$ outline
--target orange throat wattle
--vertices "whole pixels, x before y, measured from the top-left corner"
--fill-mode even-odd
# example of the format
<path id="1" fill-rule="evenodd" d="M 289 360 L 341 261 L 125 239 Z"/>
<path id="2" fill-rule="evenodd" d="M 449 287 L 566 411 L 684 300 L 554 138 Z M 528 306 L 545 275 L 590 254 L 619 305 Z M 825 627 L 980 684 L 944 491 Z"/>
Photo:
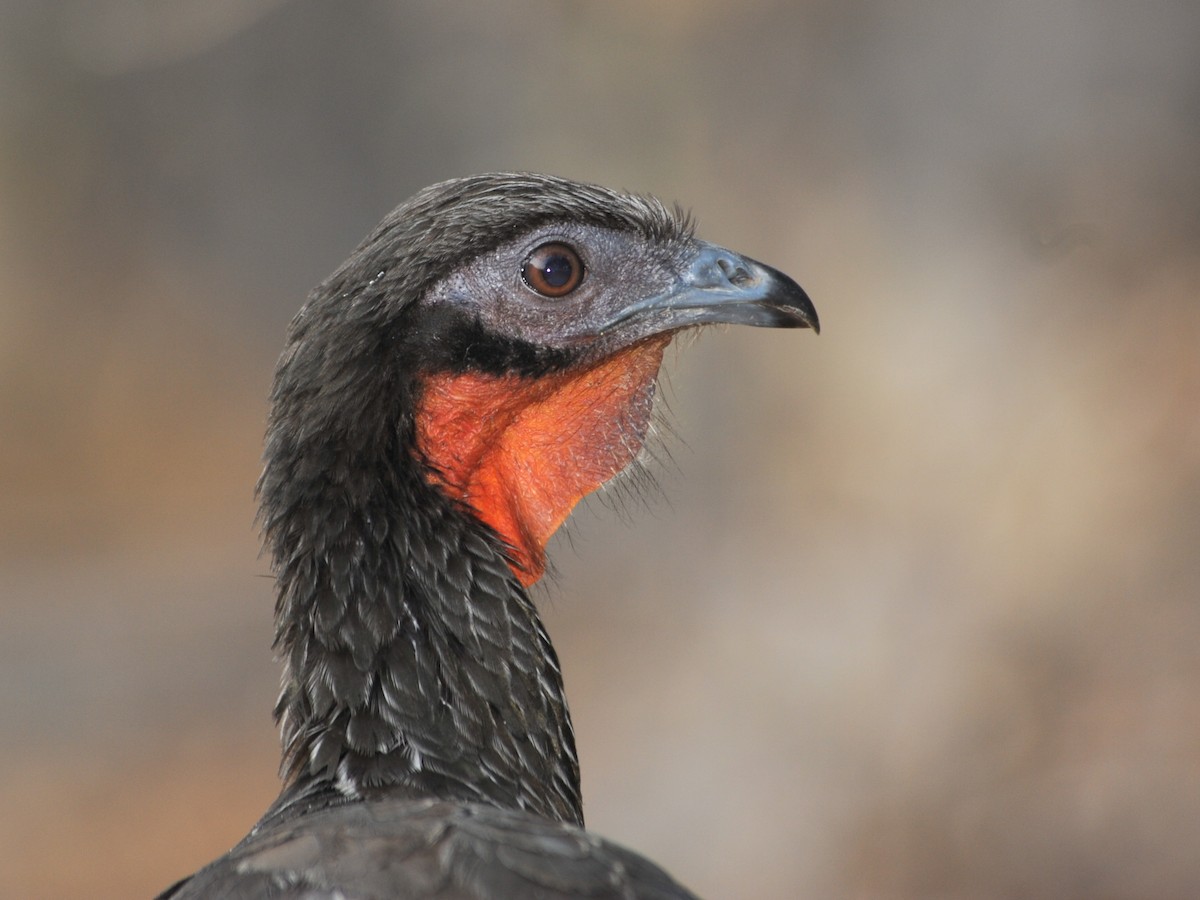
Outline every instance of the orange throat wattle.
<path id="1" fill-rule="evenodd" d="M 670 335 L 657 335 L 586 367 L 534 378 L 506 375 L 438 373 L 425 379 L 416 419 L 418 449 L 430 466 L 433 478 L 447 493 L 466 504 L 509 545 L 512 569 L 526 587 L 538 580 L 545 570 L 545 545 L 579 500 L 624 469 L 638 455 L 649 426 L 656 378 Z"/>

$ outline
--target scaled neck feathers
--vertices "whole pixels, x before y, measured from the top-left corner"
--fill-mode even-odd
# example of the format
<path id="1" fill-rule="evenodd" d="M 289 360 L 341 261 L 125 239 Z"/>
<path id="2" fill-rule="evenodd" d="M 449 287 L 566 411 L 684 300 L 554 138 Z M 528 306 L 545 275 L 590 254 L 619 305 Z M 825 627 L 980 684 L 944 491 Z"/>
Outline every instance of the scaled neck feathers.
<path id="1" fill-rule="evenodd" d="M 324 781 L 351 798 L 396 794 L 480 801 L 534 812 L 563 821 L 582 824 L 578 766 L 558 661 L 532 602 L 515 576 L 496 535 L 433 485 L 414 454 L 412 410 L 416 382 L 396 368 L 388 336 L 364 321 L 360 335 L 342 333 L 340 345 L 356 350 L 334 368 L 321 340 L 307 333 L 320 309 L 298 316 L 276 377 L 260 493 L 262 524 L 277 576 L 276 647 L 286 667 L 276 713 L 282 730 L 284 796 Z"/>

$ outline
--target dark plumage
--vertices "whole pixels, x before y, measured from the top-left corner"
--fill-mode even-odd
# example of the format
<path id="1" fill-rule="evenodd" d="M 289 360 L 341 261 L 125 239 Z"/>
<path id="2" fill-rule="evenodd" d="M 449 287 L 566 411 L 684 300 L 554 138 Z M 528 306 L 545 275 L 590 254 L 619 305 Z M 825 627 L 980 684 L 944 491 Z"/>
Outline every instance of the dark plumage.
<path id="1" fill-rule="evenodd" d="M 662 352 L 676 330 L 713 321 L 815 329 L 816 312 L 796 284 L 773 269 L 694 239 L 688 219 L 654 201 L 546 176 L 503 174 L 472 177 L 429 187 L 395 210 L 312 296 L 293 321 L 276 375 L 259 491 L 262 523 L 277 579 L 276 644 L 285 668 L 276 714 L 283 734 L 282 793 L 249 835 L 228 854 L 163 894 L 170 898 L 211 897 L 683 897 L 689 894 L 651 863 L 584 832 L 577 759 L 558 661 L 525 588 L 542 574 L 545 542 L 578 499 L 624 468 L 642 447 Z"/>

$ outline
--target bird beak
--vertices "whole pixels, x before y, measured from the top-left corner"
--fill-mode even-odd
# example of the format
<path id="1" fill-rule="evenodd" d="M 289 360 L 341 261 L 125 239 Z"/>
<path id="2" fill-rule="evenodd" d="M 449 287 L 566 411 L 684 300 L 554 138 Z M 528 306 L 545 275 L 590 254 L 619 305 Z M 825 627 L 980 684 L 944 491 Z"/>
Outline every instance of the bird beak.
<path id="1" fill-rule="evenodd" d="M 790 277 L 766 265 L 707 242 L 698 242 L 697 249 L 684 271 L 667 291 L 630 304 L 603 326 L 605 331 L 635 317 L 655 316 L 657 329 L 663 331 L 704 324 L 724 323 L 777 328 L 811 328 L 819 334 L 819 319 L 814 306 L 804 290 Z"/>

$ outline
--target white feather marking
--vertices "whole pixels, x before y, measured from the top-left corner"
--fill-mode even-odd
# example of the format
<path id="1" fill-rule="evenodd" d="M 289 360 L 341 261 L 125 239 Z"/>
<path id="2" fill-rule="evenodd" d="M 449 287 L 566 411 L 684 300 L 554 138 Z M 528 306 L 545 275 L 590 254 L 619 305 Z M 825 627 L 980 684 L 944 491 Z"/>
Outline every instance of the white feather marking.
<path id="1" fill-rule="evenodd" d="M 414 746 L 409 744 L 407 748 L 411 766 L 417 773 L 423 770 L 423 759 L 419 750 Z"/>
<path id="2" fill-rule="evenodd" d="M 357 785 L 349 773 L 348 758 L 343 758 L 339 763 L 337 770 L 337 777 L 335 782 L 335 786 L 340 793 L 347 798 L 356 800 L 361 798 Z"/>

